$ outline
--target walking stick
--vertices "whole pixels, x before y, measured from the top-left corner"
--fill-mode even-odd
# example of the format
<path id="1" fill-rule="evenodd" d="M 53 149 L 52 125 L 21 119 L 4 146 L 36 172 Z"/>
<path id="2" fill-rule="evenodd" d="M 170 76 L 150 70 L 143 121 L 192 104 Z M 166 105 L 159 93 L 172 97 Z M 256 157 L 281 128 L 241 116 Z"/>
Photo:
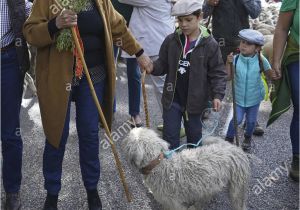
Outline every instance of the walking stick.
<path id="1" fill-rule="evenodd" d="M 132 199 L 130 193 L 128 189 L 128 186 L 126 182 L 124 172 L 118 155 L 114 144 L 112 140 L 111 134 L 106 121 L 103 113 L 93 85 L 88 70 L 80 45 L 76 32 L 75 27 L 71 28 L 73 38 L 81 60 L 83 64 L 84 70 L 91 92 L 94 101 L 99 113 L 101 120 L 103 126 L 108 137 L 109 137 L 108 140 L 111 146 L 112 151 L 115 159 L 117 168 L 119 172 L 119 175 L 121 179 L 125 192 L 128 202 L 131 202 Z"/>
<path id="2" fill-rule="evenodd" d="M 146 127 L 150 128 L 149 115 L 147 101 L 147 97 L 145 85 L 145 81 L 146 71 L 144 71 L 142 77 L 142 92 L 143 94 L 144 108 L 146 120 Z"/>
<path id="3" fill-rule="evenodd" d="M 236 110 L 236 106 L 235 89 L 235 72 L 233 68 L 233 64 L 231 62 L 230 65 L 230 69 L 232 77 L 232 89 L 233 105 L 233 116 L 235 132 L 236 140 L 236 145 L 239 147 L 240 142 L 239 144 L 238 130 L 237 119 Z"/>

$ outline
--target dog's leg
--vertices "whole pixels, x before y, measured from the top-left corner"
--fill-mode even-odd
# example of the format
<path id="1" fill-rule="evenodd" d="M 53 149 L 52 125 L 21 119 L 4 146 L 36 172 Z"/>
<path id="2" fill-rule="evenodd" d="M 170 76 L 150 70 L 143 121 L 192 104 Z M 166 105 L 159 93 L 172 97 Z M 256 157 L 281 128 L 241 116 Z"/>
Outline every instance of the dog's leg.
<path id="1" fill-rule="evenodd" d="M 229 188 L 229 196 L 232 206 L 233 210 L 246 210 L 247 194 L 248 185 L 245 183 L 230 183 Z"/>

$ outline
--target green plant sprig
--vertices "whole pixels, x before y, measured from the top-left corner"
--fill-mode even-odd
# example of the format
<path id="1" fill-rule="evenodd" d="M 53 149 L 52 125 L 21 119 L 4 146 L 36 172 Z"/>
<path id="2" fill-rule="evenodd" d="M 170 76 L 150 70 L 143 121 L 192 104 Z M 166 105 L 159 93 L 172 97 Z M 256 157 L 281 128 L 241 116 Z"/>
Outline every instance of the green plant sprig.
<path id="1" fill-rule="evenodd" d="M 59 33 L 56 43 L 56 47 L 58 50 L 59 51 L 63 51 L 63 50 L 67 51 L 71 51 L 73 50 L 75 45 L 72 36 L 71 29 L 69 28 L 65 29 L 62 29 Z M 64 8 L 73 10 L 77 14 L 85 9 L 90 1 L 91 0 L 69 0 L 68 3 L 68 5 Z M 59 0 L 59 1 L 62 5 L 62 1 L 65 1 L 63 0 Z"/>

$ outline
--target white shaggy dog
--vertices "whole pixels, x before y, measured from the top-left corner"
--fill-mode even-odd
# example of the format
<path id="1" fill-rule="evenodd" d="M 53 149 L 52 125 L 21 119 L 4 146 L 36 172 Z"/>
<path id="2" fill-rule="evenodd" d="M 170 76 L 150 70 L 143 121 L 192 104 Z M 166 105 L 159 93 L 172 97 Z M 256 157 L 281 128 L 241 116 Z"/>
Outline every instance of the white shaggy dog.
<path id="1" fill-rule="evenodd" d="M 148 175 L 144 176 L 144 182 L 150 189 L 153 193 L 154 198 L 163 205 L 164 209 L 181 210 L 187 209 L 192 206 L 197 209 L 202 209 L 206 202 L 210 200 L 212 196 L 228 186 L 230 200 L 234 210 L 245 210 L 247 197 L 248 183 L 250 172 L 249 160 L 244 152 L 239 148 L 217 137 L 210 137 L 203 140 L 203 146 L 192 149 L 186 149 L 180 152 L 174 153 L 170 159 L 162 158 L 158 158 L 162 152 L 168 151 L 168 143 L 160 138 L 154 131 L 146 128 L 134 128 L 129 135 L 124 141 L 122 147 L 128 161 L 135 167 L 140 170 L 146 167 L 151 163 L 156 162 L 155 166 Z"/>

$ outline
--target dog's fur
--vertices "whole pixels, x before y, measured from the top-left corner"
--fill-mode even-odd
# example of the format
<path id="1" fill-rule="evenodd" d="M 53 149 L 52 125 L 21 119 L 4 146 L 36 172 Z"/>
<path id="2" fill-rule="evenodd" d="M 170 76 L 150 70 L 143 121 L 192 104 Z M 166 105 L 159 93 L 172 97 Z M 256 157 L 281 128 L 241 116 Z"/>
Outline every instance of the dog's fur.
<path id="1" fill-rule="evenodd" d="M 203 140 L 203 146 L 192 149 L 186 149 L 178 153 L 174 153 L 172 157 L 168 159 L 163 159 L 145 178 L 144 183 L 149 187 L 157 201 L 162 204 L 165 209 L 180 210 L 188 209 L 192 205 L 197 209 L 202 209 L 205 204 L 210 200 L 212 196 L 228 186 L 231 203 L 234 210 L 245 210 L 247 197 L 248 183 L 250 172 L 249 160 L 244 152 L 239 148 L 217 137 L 209 137 Z M 146 166 L 162 152 L 168 151 L 168 143 L 160 138 L 154 131 L 146 128 L 134 128 L 123 142 L 122 147 L 128 161 L 136 168 L 140 169 Z"/>

